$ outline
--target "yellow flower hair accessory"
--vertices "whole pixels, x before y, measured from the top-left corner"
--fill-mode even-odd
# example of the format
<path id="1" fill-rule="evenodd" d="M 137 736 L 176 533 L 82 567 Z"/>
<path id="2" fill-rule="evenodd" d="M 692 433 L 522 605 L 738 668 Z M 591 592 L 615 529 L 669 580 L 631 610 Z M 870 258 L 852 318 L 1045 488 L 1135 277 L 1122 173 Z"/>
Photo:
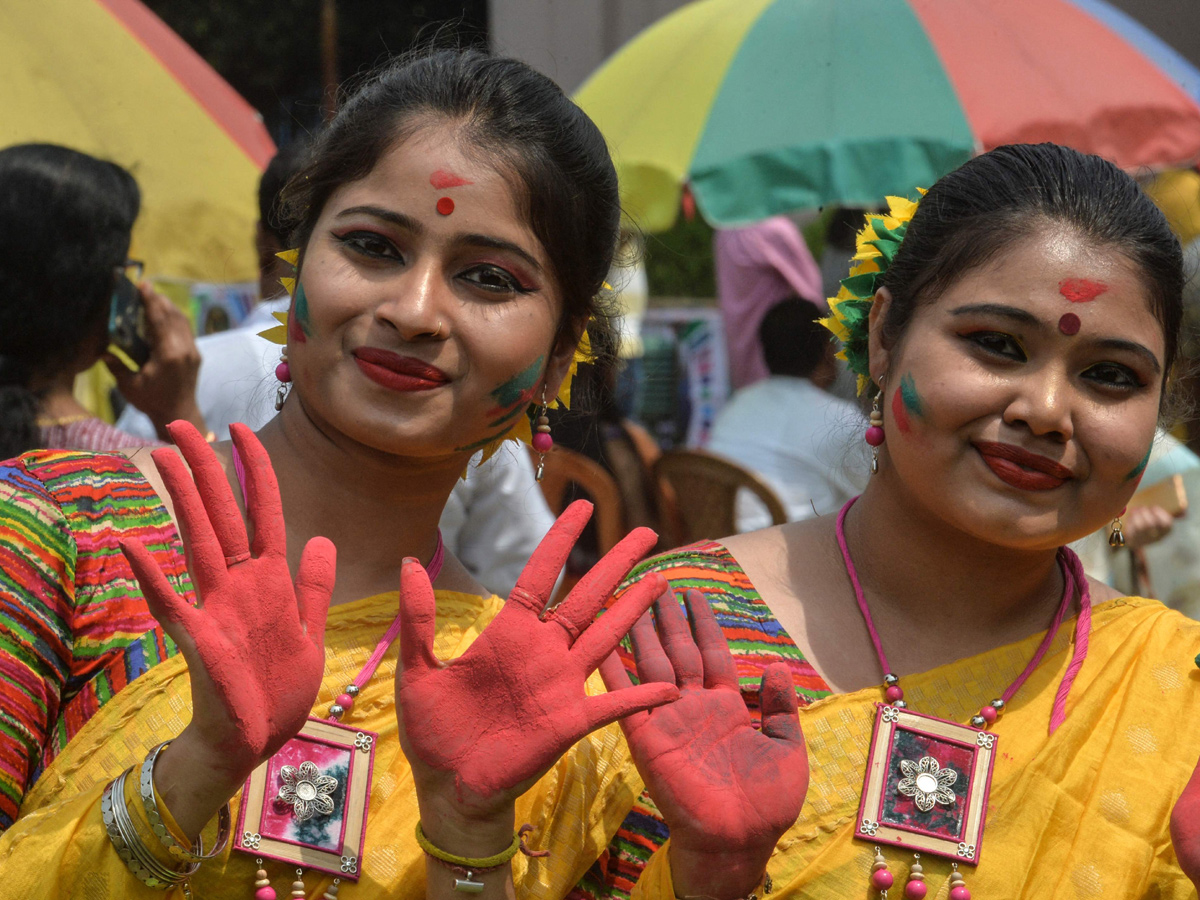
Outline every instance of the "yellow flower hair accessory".
<path id="1" fill-rule="evenodd" d="M 829 300 L 830 316 L 819 320 L 843 345 L 837 354 L 857 376 L 857 392 L 861 395 L 870 379 L 868 354 L 869 348 L 869 317 L 876 292 L 906 233 L 908 225 L 916 211 L 919 202 L 900 197 L 888 196 L 888 214 L 867 214 L 865 227 L 857 234 L 855 262 L 847 278 L 843 279 L 838 294 Z M 923 196 L 926 190 L 917 188 Z"/>
<path id="2" fill-rule="evenodd" d="M 288 314 L 284 311 L 271 314 L 280 324 L 257 334 L 272 343 L 280 345 L 287 345 L 287 320 Z M 275 254 L 294 268 L 298 266 L 299 249 L 292 249 Z M 296 281 L 295 277 L 283 277 L 280 282 L 290 297 L 295 295 Z"/>

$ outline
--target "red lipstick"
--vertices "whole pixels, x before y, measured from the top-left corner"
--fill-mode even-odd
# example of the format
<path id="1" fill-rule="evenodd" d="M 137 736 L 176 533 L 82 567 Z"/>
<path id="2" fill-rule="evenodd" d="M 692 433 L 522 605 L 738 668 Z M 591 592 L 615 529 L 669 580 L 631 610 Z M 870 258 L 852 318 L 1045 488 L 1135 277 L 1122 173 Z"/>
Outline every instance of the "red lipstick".
<path id="1" fill-rule="evenodd" d="M 382 386 L 392 390 L 406 392 L 430 390 L 442 386 L 451 379 L 438 368 L 415 358 L 401 356 L 388 350 L 363 346 L 353 351 L 354 358 L 361 371 L 369 378 Z"/>
<path id="2" fill-rule="evenodd" d="M 1070 469 L 1046 457 L 1036 454 L 1014 445 L 995 442 L 974 442 L 974 446 L 993 473 L 1004 482 L 1018 489 L 1036 491 L 1052 490 L 1074 477 Z"/>

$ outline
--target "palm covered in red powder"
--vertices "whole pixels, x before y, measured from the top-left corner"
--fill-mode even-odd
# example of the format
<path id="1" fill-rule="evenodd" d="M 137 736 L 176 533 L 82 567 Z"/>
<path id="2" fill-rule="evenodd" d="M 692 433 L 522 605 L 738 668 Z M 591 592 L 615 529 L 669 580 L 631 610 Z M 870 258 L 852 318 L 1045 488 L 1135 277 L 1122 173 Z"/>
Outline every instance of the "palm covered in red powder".
<path id="1" fill-rule="evenodd" d="M 253 529 L 252 542 L 223 470 L 211 448 L 192 425 L 176 421 L 168 429 L 192 471 L 191 477 L 179 456 L 170 447 L 154 451 L 153 458 L 174 503 L 189 557 L 189 569 L 200 602 L 194 607 L 176 593 L 149 552 L 138 541 L 122 541 L 123 550 L 141 586 L 151 612 L 179 646 L 188 664 L 192 688 L 193 720 L 189 726 L 230 775 L 245 775 L 301 730 L 315 700 L 324 670 L 323 634 L 335 573 L 335 549 L 326 538 L 312 538 L 304 549 L 294 587 L 287 561 L 285 528 L 277 482 L 265 450 L 248 427 L 232 425 L 233 442 L 245 466 L 247 517 Z"/>
<path id="2" fill-rule="evenodd" d="M 663 708 L 622 719 L 621 723 L 647 789 L 669 825 L 673 844 L 685 844 L 692 851 L 720 853 L 755 848 L 768 855 L 781 835 L 797 820 L 808 787 L 809 767 L 797 713 L 797 697 L 786 665 L 769 665 L 762 677 L 762 729 L 756 731 L 739 689 L 736 668 L 720 628 L 707 602 L 697 590 L 686 593 L 691 624 L 669 591 L 656 602 L 653 623 L 649 613 L 634 625 L 631 634 L 641 684 L 678 683 L 681 699 Z M 599 669 L 610 691 L 627 687 L 631 681 L 621 661 L 614 653 Z"/>
<path id="3" fill-rule="evenodd" d="M 425 791 L 454 797 L 465 810 L 490 813 L 514 801 L 572 745 L 593 730 L 619 718 L 676 699 L 675 685 L 650 685 L 589 697 L 584 682 L 652 602 L 661 586 L 652 583 L 640 590 L 631 590 L 600 620 L 592 622 L 628 569 L 652 547 L 657 537 L 649 529 L 637 529 L 610 551 L 557 607 L 544 613 L 562 565 L 590 516 L 591 504 L 580 501 L 570 505 L 539 545 L 504 607 L 462 656 L 444 664 L 433 653 L 436 605 L 429 579 L 417 560 L 405 560 L 401 576 L 401 666 L 396 685 L 402 745 L 418 783 Z"/>

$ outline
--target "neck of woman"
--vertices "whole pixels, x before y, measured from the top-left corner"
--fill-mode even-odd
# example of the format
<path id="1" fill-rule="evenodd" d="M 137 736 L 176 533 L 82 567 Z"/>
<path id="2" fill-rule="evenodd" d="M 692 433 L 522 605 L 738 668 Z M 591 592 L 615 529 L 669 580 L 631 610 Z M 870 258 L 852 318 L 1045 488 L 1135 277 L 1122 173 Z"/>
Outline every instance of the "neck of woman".
<path id="1" fill-rule="evenodd" d="M 278 479 L 287 527 L 289 561 L 294 572 L 307 539 L 320 535 L 332 540 L 338 550 L 337 583 L 332 601 L 334 605 L 398 588 L 401 561 L 412 556 L 427 565 L 436 549 L 439 520 L 447 500 L 467 461 L 461 453 L 436 460 L 397 457 L 357 444 L 342 436 L 326 435 L 301 413 L 277 416 L 257 434 L 270 455 Z M 447 577 L 453 582 L 455 567 L 448 567 Z"/>
<path id="2" fill-rule="evenodd" d="M 1021 550 L 995 545 L 946 524 L 881 480 L 872 484 L 846 516 L 845 527 L 847 543 L 874 622 L 894 670 L 918 671 L 1021 639 L 1048 627 L 1061 601 L 1064 581 L 1056 560 L 1056 548 Z"/>

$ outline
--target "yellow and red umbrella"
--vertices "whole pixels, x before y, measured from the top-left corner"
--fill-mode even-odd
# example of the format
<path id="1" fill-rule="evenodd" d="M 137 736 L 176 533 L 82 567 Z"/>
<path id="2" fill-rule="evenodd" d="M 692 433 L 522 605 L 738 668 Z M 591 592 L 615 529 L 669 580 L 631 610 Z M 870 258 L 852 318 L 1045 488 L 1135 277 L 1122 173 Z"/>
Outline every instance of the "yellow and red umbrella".
<path id="1" fill-rule="evenodd" d="M 257 112 L 180 38 L 138 0 L 4 0 L 0 12 L 0 146 L 36 141 L 62 144 L 120 164 L 133 172 L 143 192 L 142 212 L 134 232 L 134 254 L 146 261 L 150 275 L 216 282 L 250 281 L 259 274 L 253 246 L 258 178 L 276 149 Z"/>

